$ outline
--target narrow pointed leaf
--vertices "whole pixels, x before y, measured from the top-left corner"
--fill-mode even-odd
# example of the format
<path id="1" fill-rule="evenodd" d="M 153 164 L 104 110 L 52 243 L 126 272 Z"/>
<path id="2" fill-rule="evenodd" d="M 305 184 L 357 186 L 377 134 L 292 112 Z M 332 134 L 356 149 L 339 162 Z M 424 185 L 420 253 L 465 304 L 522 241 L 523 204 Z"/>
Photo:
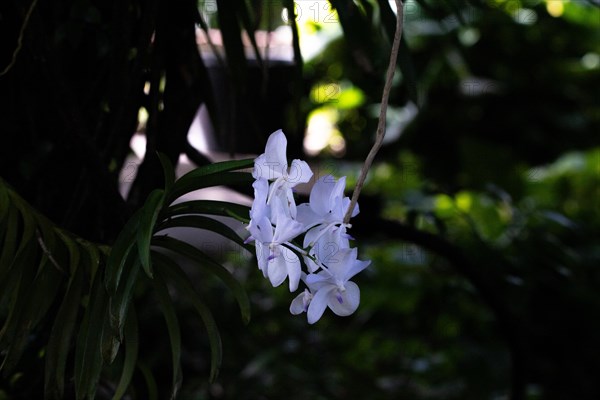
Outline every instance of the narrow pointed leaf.
<path id="1" fill-rule="evenodd" d="M 116 293 L 109 299 L 110 323 L 111 329 L 115 335 L 121 341 L 123 337 L 123 330 L 125 318 L 128 314 L 128 310 L 130 306 L 133 294 L 140 270 L 140 264 L 138 259 L 131 257 L 125 268 L 127 277 L 123 280 Z"/>
<path id="2" fill-rule="evenodd" d="M 172 356 L 172 367 L 173 371 L 172 380 L 172 386 L 171 399 L 175 399 L 181 384 L 182 377 L 181 370 L 181 338 L 180 327 L 172 301 L 164 282 L 158 279 L 153 279 L 153 281 L 155 292 L 159 301 L 159 305 L 163 314 L 166 323 L 170 341 Z"/>
<path id="3" fill-rule="evenodd" d="M 79 247 L 76 241 L 74 240 L 65 233 L 59 230 L 58 235 L 64 243 L 68 250 L 69 254 L 69 274 L 73 275 L 79 264 L 80 260 L 80 254 Z"/>
<path id="4" fill-rule="evenodd" d="M 77 399 L 83 399 L 87 397 L 92 397 L 95 392 L 101 371 L 103 362 L 101 345 L 105 322 L 107 299 L 105 288 L 102 283 L 100 277 L 96 277 L 93 283 L 89 296 L 89 302 L 87 306 L 77 339 L 75 358 L 75 388 Z"/>
<path id="5" fill-rule="evenodd" d="M 156 382 L 149 368 L 142 362 L 138 362 L 138 367 L 144 378 L 146 385 L 148 393 L 148 400 L 158 400 L 158 391 Z"/>
<path id="6" fill-rule="evenodd" d="M 162 267 L 161 274 L 169 278 L 181 292 L 192 304 L 201 318 L 206 328 L 211 350 L 211 365 L 210 382 L 216 379 L 222 360 L 222 344 L 220 335 L 213 316 L 210 310 L 202 300 L 192 285 L 189 279 L 181 269 L 178 264 L 163 254 L 157 252 L 153 252 L 153 256 Z"/>
<path id="7" fill-rule="evenodd" d="M 160 189 L 156 189 L 150 194 L 142 210 L 139 227 L 137 234 L 137 244 L 140 261 L 143 269 L 150 278 L 153 276 L 152 267 L 150 256 L 150 245 L 155 224 L 162 206 L 164 198 L 164 191 Z"/>
<path id="8" fill-rule="evenodd" d="M 167 220 L 159 225 L 157 232 L 170 228 L 179 227 L 189 227 L 207 230 L 218 234 L 228 239 L 241 246 L 252 253 L 253 251 L 253 247 L 246 244 L 242 238 L 231 228 L 227 225 L 213 218 L 197 215 L 185 215 L 179 217 L 166 219 Z"/>
<path id="9" fill-rule="evenodd" d="M 249 215 L 250 207 L 238 204 L 211 200 L 194 200 L 175 204 L 169 207 L 165 212 L 165 218 L 173 217 L 192 214 L 203 214 L 223 216 L 238 216 L 241 218 L 246 218 L 247 222 L 249 219 Z"/>
<path id="10" fill-rule="evenodd" d="M 195 169 L 184 175 L 175 182 L 170 193 L 168 193 L 165 203 L 169 204 L 174 200 L 183 195 L 192 191 L 207 187 L 221 185 L 228 185 L 243 184 L 248 181 L 252 182 L 251 178 L 240 176 L 241 172 L 228 177 L 228 172 L 239 170 L 252 167 L 254 163 L 254 159 L 246 159 L 244 160 L 237 160 L 215 163 Z M 219 177 L 223 177 L 221 181 Z"/>
<path id="11" fill-rule="evenodd" d="M 3 221 L 7 213 L 10 206 L 10 199 L 8 193 L 8 189 L 4 183 L 4 182 L 1 178 L 0 181 L 0 222 Z"/>
<path id="12" fill-rule="evenodd" d="M 3 366 L 6 370 L 10 371 L 17 365 L 28 342 L 31 333 L 53 304 L 59 289 L 60 289 L 63 275 L 57 270 L 53 268 L 47 268 L 37 274 L 32 284 L 25 284 L 21 286 L 24 301 L 22 306 L 15 305 L 15 308 L 20 310 L 15 321 L 14 328 L 9 330 L 7 337 L 10 341 L 10 345 Z M 24 279 L 30 279 L 29 274 L 24 273 Z M 29 269 L 25 265 L 24 270 Z"/>
<path id="13" fill-rule="evenodd" d="M 140 209 L 129 220 L 119 234 L 112 248 L 108 257 L 105 278 L 105 285 L 110 294 L 116 292 L 117 286 L 119 283 L 124 265 L 128 255 L 136 241 L 136 235 L 139 226 L 142 210 Z"/>
<path id="14" fill-rule="evenodd" d="M 2 246 L 2 250 L 0 254 L 0 288 L 8 272 L 11 264 L 15 255 L 17 245 L 18 225 L 18 212 L 15 207 L 10 207 L 6 221 L 6 234 Z M 0 300 L 4 292 L 0 291 Z"/>
<path id="15" fill-rule="evenodd" d="M 138 357 L 139 344 L 138 337 L 138 327 L 137 316 L 134 307 L 131 307 L 125 324 L 125 357 L 121 377 L 112 400 L 120 400 L 125 394 L 131 382 L 136 365 Z"/>
<path id="16" fill-rule="evenodd" d="M 239 305 L 243 321 L 248 324 L 250 317 L 250 303 L 246 292 L 243 287 L 227 269 L 200 250 L 189 244 L 174 238 L 164 236 L 154 237 L 153 244 L 180 254 L 188 258 L 197 263 L 222 280 L 225 284 L 233 293 Z"/>
<path id="17" fill-rule="evenodd" d="M 158 152 L 157 154 L 163 169 L 165 183 L 165 187 L 164 189 L 167 194 L 175 182 L 176 177 L 175 170 L 173 165 L 168 157 L 164 153 Z"/>
<path id="18" fill-rule="evenodd" d="M 64 392 L 65 373 L 66 365 L 72 338 L 77 319 L 78 312 L 81 304 L 81 296 L 84 279 L 84 275 L 83 268 L 78 268 L 71 277 L 66 293 L 56 315 L 46 350 L 45 371 L 45 391 L 47 398 L 63 398 Z"/>
<path id="19" fill-rule="evenodd" d="M 7 299 L 9 302 L 9 313 L 0 332 L 0 350 L 8 346 L 8 352 L 13 345 L 12 340 L 19 319 L 27 301 L 30 291 L 37 269 L 36 259 L 37 255 L 37 243 L 30 241 L 16 257 L 5 279 L 0 282 L 0 305 Z M 9 369 L 7 365 L 0 365 L 0 370 L 5 371 Z"/>

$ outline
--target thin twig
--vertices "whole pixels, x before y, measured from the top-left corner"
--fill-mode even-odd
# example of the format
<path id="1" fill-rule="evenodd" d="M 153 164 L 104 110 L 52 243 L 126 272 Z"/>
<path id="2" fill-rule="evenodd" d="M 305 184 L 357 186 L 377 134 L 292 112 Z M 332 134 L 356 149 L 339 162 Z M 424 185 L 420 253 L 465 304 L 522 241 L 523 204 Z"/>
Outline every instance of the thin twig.
<path id="1" fill-rule="evenodd" d="M 355 187 L 350 204 L 344 218 L 344 223 L 348 224 L 351 217 L 369 170 L 375 157 L 383 142 L 386 126 L 386 118 L 389 96 L 396 67 L 396 62 L 402 33 L 403 21 L 403 4 L 402 0 L 396 0 L 397 13 L 396 30 L 394 36 L 391 53 L 382 96 L 381 106 L 375 142 L 368 155 L 364 163 L 358 180 Z"/>
<path id="2" fill-rule="evenodd" d="M 9 70 L 13 67 L 16 62 L 17 56 L 21 49 L 25 30 L 29 22 L 30 17 L 36 5 L 38 0 L 33 0 L 26 14 L 18 36 L 17 45 L 14 51 L 13 50 L 12 58 L 10 62 L 0 73 L 0 77 L 4 75 L 9 72 Z"/>
<path id="3" fill-rule="evenodd" d="M 45 243 L 39 230 L 36 230 L 36 234 L 38 242 L 43 251 L 46 255 L 51 263 L 61 272 L 65 272 L 54 258 L 51 252 L 47 247 Z"/>

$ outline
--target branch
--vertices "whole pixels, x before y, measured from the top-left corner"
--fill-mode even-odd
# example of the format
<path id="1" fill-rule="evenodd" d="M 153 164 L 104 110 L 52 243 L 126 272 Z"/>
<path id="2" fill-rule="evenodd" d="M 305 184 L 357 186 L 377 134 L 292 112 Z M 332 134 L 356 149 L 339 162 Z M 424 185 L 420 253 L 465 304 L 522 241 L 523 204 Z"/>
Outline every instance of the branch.
<path id="1" fill-rule="evenodd" d="M 9 70 L 13 67 L 16 62 L 17 57 L 22 47 L 22 43 L 24 35 L 25 30 L 29 22 L 30 17 L 36 5 L 38 0 L 33 0 L 26 14 L 18 36 L 17 45 L 14 51 L 13 50 L 12 58 L 8 65 L 0 72 L 0 77 L 4 75 L 9 72 Z"/>
<path id="2" fill-rule="evenodd" d="M 386 79 L 383 91 L 381 105 L 375 142 L 368 155 L 362 168 L 361 173 L 355 187 L 350 204 L 344 218 L 344 223 L 348 224 L 367 176 L 369 170 L 375 157 L 381 146 L 385 137 L 386 117 L 388 105 L 388 101 L 396 66 L 397 59 L 402 32 L 404 15 L 403 10 L 403 4 L 402 0 L 395 0 L 397 9 L 396 30 L 394 36 L 390 58 L 386 76 Z"/>

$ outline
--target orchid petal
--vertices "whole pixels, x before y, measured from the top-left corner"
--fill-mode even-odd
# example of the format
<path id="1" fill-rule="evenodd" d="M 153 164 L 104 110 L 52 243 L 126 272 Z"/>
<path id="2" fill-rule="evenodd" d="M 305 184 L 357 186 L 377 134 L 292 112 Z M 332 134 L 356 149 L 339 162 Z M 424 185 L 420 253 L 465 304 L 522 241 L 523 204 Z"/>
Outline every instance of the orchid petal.
<path id="1" fill-rule="evenodd" d="M 300 183 L 305 183 L 309 182 L 313 175 L 313 173 L 309 166 L 306 162 L 301 160 L 296 159 L 292 161 L 292 163 L 288 175 L 287 179 L 291 187 L 293 187 Z"/>
<path id="2" fill-rule="evenodd" d="M 301 264 L 299 259 L 297 255 L 293 252 L 287 248 L 283 248 L 281 257 L 283 257 L 285 261 L 285 264 L 289 281 L 289 288 L 290 292 L 296 291 L 298 287 L 301 275 Z"/>
<path id="3" fill-rule="evenodd" d="M 311 190 L 309 202 L 312 209 L 316 214 L 322 217 L 326 216 L 330 210 L 330 199 L 333 187 L 334 189 L 335 179 L 330 175 L 326 175 L 318 179 Z"/>
<path id="4" fill-rule="evenodd" d="M 311 302 L 308 308 L 307 315 L 308 323 L 313 324 L 319 320 L 327 307 L 328 303 L 328 298 L 330 294 L 336 288 L 329 285 L 319 290 L 314 294 Z"/>
<path id="5" fill-rule="evenodd" d="M 297 211 L 296 220 L 304 225 L 304 230 L 309 229 L 319 224 L 323 223 L 323 219 L 318 215 L 314 212 L 309 203 L 304 203 L 297 206 Z"/>
<path id="6" fill-rule="evenodd" d="M 309 291 L 305 288 L 304 292 L 295 297 L 290 306 L 290 310 L 291 314 L 296 315 L 300 314 L 307 311 L 309 305 L 311 300 L 312 300 L 312 296 Z"/>
<path id="7" fill-rule="evenodd" d="M 283 255 L 279 254 L 278 256 L 268 262 L 267 269 L 267 275 L 273 287 L 276 287 L 282 284 L 287 276 L 287 272 L 286 261 Z"/>
<path id="8" fill-rule="evenodd" d="M 340 293 L 337 289 L 331 292 L 328 298 L 328 306 L 337 316 L 347 316 L 355 312 L 359 305 L 360 301 L 360 288 L 353 282 L 347 282 L 345 285 L 345 290 Z M 340 302 L 335 293 L 339 294 L 342 301 Z"/>

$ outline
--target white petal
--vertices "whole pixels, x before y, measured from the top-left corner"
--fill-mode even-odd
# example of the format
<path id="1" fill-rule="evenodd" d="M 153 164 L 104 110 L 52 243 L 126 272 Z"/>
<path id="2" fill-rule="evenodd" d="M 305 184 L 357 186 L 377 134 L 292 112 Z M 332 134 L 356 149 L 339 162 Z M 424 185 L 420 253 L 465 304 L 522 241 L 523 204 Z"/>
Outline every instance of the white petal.
<path id="1" fill-rule="evenodd" d="M 257 220 L 265 216 L 269 217 L 269 208 L 266 202 L 269 190 L 269 185 L 267 180 L 262 178 L 258 178 L 253 184 L 254 192 L 254 198 L 250 214 L 251 219 Z"/>
<path id="2" fill-rule="evenodd" d="M 337 316 L 347 316 L 353 313 L 357 309 L 360 302 L 360 291 L 357 285 L 353 282 L 346 282 L 344 291 L 340 293 L 336 290 L 332 291 L 328 299 L 328 306 Z"/>
<path id="3" fill-rule="evenodd" d="M 267 278 L 267 272 L 269 253 L 270 252 L 269 247 L 264 245 L 260 242 L 256 240 L 255 244 L 257 260 L 259 269 L 262 271 L 264 277 Z"/>
<path id="4" fill-rule="evenodd" d="M 346 278 L 347 273 L 353 266 L 357 256 L 357 251 L 356 247 L 351 249 L 340 249 L 334 256 L 330 258 L 326 264 L 330 272 L 335 278 L 337 280 L 346 281 L 345 276 Z"/>
<path id="5" fill-rule="evenodd" d="M 273 180 L 282 177 L 287 170 L 287 162 L 282 163 L 270 160 L 267 153 L 263 153 L 255 159 L 252 175 L 255 179 L 264 178 L 262 179 Z"/>
<path id="6" fill-rule="evenodd" d="M 297 206 L 297 211 L 296 220 L 304 225 L 305 230 L 310 228 L 323 222 L 322 218 L 316 214 L 308 203 L 304 203 Z"/>
<path id="7" fill-rule="evenodd" d="M 276 287 L 282 284 L 287 276 L 287 271 L 286 262 L 284 258 L 280 253 L 276 257 L 268 261 L 267 270 L 267 274 L 270 281 L 273 287 Z"/>
<path id="8" fill-rule="evenodd" d="M 282 250 L 281 255 L 285 260 L 287 273 L 289 280 L 289 286 L 290 292 L 296 291 L 298 287 L 301 275 L 301 264 L 299 259 L 297 255 L 292 251 L 282 246 Z"/>
<path id="9" fill-rule="evenodd" d="M 314 227 L 307 232 L 304 239 L 303 246 L 306 248 L 314 245 L 318 237 L 322 235 L 323 231 L 326 227 L 325 227 L 321 225 Z"/>
<path id="10" fill-rule="evenodd" d="M 317 181 L 311 190 L 310 197 L 310 205 L 314 212 L 318 215 L 325 217 L 328 213 L 330 209 L 330 199 L 332 191 L 335 186 L 335 179 L 330 175 L 325 175 L 317 180 Z"/>
<path id="11" fill-rule="evenodd" d="M 353 264 L 349 270 L 346 273 L 344 280 L 348 280 L 350 279 L 357 274 L 365 269 L 371 264 L 371 260 L 363 261 L 359 260 L 355 260 Z"/>
<path id="12" fill-rule="evenodd" d="M 313 173 L 310 168 L 308 164 L 304 161 L 299 160 L 295 159 L 292 162 L 288 176 L 287 180 L 290 182 L 290 186 L 292 187 L 300 183 L 305 183 L 309 182 L 313 175 Z"/>
<path id="13" fill-rule="evenodd" d="M 316 272 L 320 267 L 315 263 L 312 258 L 305 256 L 303 257 L 306 265 L 309 272 L 312 273 Z"/>
<path id="14" fill-rule="evenodd" d="M 350 205 L 351 201 L 351 199 L 347 197 L 345 197 L 342 202 L 343 215 L 344 213 L 344 216 L 346 212 Z M 355 217 L 359 212 L 359 205 L 357 202 L 356 204 L 351 215 L 351 217 Z"/>
<path id="15" fill-rule="evenodd" d="M 344 253 L 339 252 L 345 249 L 348 249 L 349 245 L 349 241 L 341 236 L 342 228 L 338 227 L 330 227 L 317 241 L 314 246 L 313 250 L 319 261 L 327 266 L 331 266 L 333 264 L 339 264 Z"/>
<path id="16" fill-rule="evenodd" d="M 268 137 L 265 150 L 266 162 L 270 169 L 275 173 L 277 177 L 284 175 L 287 170 L 287 158 L 286 156 L 287 140 L 282 130 L 277 130 Z"/>
<path id="17" fill-rule="evenodd" d="M 284 215 L 280 215 L 277 219 L 277 225 L 274 232 L 273 241 L 277 243 L 281 243 L 285 242 L 290 241 L 295 238 L 299 235 L 304 231 L 304 225 Z"/>
<path id="18" fill-rule="evenodd" d="M 270 244 L 273 240 L 273 228 L 270 221 L 265 214 L 257 219 L 253 219 L 251 223 L 248 227 L 248 231 L 250 232 L 251 236 L 255 238 L 256 241 L 265 244 Z"/>
<path id="19" fill-rule="evenodd" d="M 319 320 L 327 307 L 328 299 L 329 296 L 332 291 L 335 290 L 335 287 L 329 285 L 319 290 L 314 294 L 311 302 L 308 308 L 307 315 L 308 323 L 313 324 Z"/>
<path id="20" fill-rule="evenodd" d="M 307 311 L 308 304 L 311 300 L 312 295 L 310 293 L 306 288 L 304 292 L 295 297 L 290 306 L 290 314 L 297 315 Z"/>

